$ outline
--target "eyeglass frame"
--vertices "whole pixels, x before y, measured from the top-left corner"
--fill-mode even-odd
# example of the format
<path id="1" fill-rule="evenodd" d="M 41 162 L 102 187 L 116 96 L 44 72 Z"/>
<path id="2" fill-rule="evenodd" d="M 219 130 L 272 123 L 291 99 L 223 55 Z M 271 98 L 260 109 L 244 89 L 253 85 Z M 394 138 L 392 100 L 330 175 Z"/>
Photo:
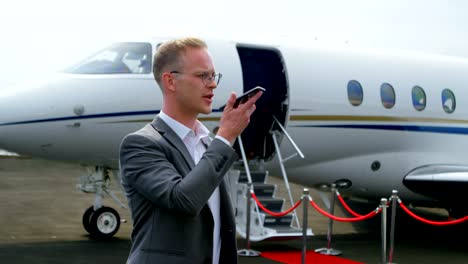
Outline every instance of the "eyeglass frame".
<path id="1" fill-rule="evenodd" d="M 217 85 L 218 85 L 223 76 L 222 73 L 214 73 L 210 74 L 206 72 L 203 72 L 199 74 L 193 73 L 189 73 L 177 71 L 171 71 L 170 74 L 188 74 L 201 78 L 201 79 L 205 85 L 209 85 L 212 81 L 215 81 L 216 84 Z M 215 80 L 217 76 L 219 76 L 217 82 Z"/>

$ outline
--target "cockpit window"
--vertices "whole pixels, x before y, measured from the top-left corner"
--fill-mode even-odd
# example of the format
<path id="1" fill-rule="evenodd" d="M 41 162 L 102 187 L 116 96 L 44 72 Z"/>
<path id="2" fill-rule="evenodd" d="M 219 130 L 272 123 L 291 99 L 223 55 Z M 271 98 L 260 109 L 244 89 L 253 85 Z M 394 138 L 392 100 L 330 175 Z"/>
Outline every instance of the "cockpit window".
<path id="1" fill-rule="evenodd" d="M 115 43 L 73 66 L 64 71 L 68 73 L 83 74 L 147 74 L 151 72 L 152 52 L 151 44 L 147 43 Z"/>

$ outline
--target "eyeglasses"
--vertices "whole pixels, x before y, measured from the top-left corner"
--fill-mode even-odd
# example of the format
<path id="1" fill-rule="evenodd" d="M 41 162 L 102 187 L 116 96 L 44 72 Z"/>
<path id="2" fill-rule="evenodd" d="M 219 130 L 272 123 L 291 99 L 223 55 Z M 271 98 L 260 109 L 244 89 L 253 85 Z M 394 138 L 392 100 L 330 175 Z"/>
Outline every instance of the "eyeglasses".
<path id="1" fill-rule="evenodd" d="M 169 73 L 174 74 L 189 74 L 193 75 L 202 79 L 202 80 L 205 85 L 209 85 L 213 81 L 218 85 L 222 77 L 222 74 L 220 73 L 209 73 L 205 72 L 201 73 L 195 73 L 191 74 L 192 73 L 187 73 L 176 71 L 172 71 Z"/>

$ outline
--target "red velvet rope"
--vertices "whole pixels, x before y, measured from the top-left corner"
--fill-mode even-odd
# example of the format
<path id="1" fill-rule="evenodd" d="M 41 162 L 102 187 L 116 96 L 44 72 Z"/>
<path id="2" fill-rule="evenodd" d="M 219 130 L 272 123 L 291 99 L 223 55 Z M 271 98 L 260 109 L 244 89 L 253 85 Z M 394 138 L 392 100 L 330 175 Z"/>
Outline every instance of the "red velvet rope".
<path id="1" fill-rule="evenodd" d="M 365 220 L 371 218 L 375 216 L 379 213 L 381 212 L 381 208 L 375 210 L 371 212 L 366 215 L 360 216 L 362 217 L 350 218 L 337 217 L 335 216 L 330 214 L 319 207 L 318 206 L 313 200 L 310 200 L 310 204 L 319 212 L 323 215 L 332 219 L 336 221 L 345 222 L 356 222 Z"/>
<path id="2" fill-rule="evenodd" d="M 276 217 L 280 217 L 288 214 L 298 207 L 300 204 L 302 200 L 300 200 L 291 208 L 286 211 L 277 213 L 269 210 L 263 206 L 256 196 L 255 193 L 251 192 L 251 195 L 260 208 L 267 213 L 272 216 Z"/>
<path id="3" fill-rule="evenodd" d="M 338 191 L 337 194 L 336 194 L 338 198 L 338 199 L 345 209 L 351 214 L 356 217 L 361 217 L 364 215 L 359 214 L 354 211 L 347 205 L 342 197 Z"/>
<path id="4" fill-rule="evenodd" d="M 402 200 L 398 200 L 400 207 L 409 215 L 417 220 L 418 220 L 424 223 L 437 226 L 441 226 L 457 224 L 468 220 L 468 216 L 455 220 L 449 221 L 433 221 L 425 219 L 419 216 L 418 216 L 409 210 L 401 201 Z"/>

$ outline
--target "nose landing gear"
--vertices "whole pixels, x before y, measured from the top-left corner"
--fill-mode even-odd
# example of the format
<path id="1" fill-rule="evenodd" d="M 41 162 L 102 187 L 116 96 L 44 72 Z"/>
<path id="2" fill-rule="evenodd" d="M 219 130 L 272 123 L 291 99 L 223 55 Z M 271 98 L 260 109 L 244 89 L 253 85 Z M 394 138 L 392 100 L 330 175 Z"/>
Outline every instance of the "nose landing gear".
<path id="1" fill-rule="evenodd" d="M 116 234 L 120 227 L 120 217 L 117 211 L 110 207 L 102 207 L 94 211 L 94 206 L 92 206 L 87 209 L 83 215 L 82 223 L 85 229 L 93 238 L 101 240 L 108 239 L 112 237 Z"/>
<path id="2" fill-rule="evenodd" d="M 120 227 L 121 218 L 117 211 L 110 207 L 102 206 L 102 200 L 105 194 L 107 194 L 123 208 L 127 208 L 126 207 L 109 188 L 110 183 L 109 170 L 102 167 L 96 166 L 94 170 L 88 168 L 87 173 L 81 177 L 81 183 L 77 187 L 84 192 L 89 193 L 95 193 L 95 198 L 94 205 L 88 208 L 84 213 L 82 219 L 82 223 L 85 230 L 90 234 L 92 238 L 100 240 L 108 239 L 112 237 L 116 234 Z"/>

